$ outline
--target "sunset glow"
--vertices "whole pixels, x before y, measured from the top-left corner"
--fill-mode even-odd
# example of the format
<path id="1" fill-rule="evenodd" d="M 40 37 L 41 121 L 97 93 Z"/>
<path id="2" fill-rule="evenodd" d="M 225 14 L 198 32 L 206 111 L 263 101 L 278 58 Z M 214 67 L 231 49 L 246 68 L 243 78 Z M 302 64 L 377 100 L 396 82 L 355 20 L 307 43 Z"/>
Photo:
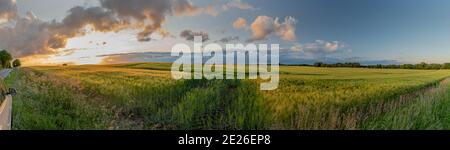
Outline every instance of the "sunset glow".
<path id="1" fill-rule="evenodd" d="M 424 62 L 433 63 L 442 63 L 450 59 L 449 42 L 450 24 L 448 5 L 430 3 L 424 4 L 420 2 L 397 6 L 404 11 L 400 13 L 397 8 L 378 6 L 378 1 L 364 2 L 349 0 L 343 2 L 288 0 L 282 2 L 245 0 L 208 1 L 204 0 L 167 0 L 132 1 L 102 0 L 97 1 L 87 0 L 71 0 L 63 2 L 56 0 L 40 0 L 39 5 L 28 0 L 5 0 L 0 12 L 0 48 L 8 50 L 17 58 L 23 59 L 25 65 L 56 65 L 64 63 L 81 64 L 114 63 L 116 58 L 123 62 L 152 61 L 171 61 L 164 56 L 154 56 L 148 53 L 157 52 L 169 52 L 172 46 L 178 43 L 192 43 L 190 36 L 197 35 L 208 36 L 206 43 L 243 43 L 252 42 L 279 43 L 281 48 L 280 55 L 280 63 L 292 64 L 311 63 L 318 61 L 336 62 L 343 61 L 357 61 L 367 64 L 391 64 Z M 135 53 L 147 53 L 143 58 L 151 59 L 126 58 Z M 47 9 L 48 4 L 62 6 L 54 9 Z M 423 14 L 417 15 L 414 8 L 425 10 Z M 364 9 L 378 7 L 387 11 L 373 12 L 378 9 Z M 420 16 L 422 20 L 415 19 L 407 16 Z M 129 6 L 133 6 L 134 10 L 128 10 Z M 356 5 L 345 5 L 351 3 Z"/>

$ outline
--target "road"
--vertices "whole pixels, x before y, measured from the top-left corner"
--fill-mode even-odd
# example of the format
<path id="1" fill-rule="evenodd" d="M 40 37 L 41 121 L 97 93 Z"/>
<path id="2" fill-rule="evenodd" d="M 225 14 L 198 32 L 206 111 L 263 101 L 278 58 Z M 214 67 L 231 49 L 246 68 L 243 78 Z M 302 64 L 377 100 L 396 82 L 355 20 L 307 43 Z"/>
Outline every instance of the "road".
<path id="1" fill-rule="evenodd" d="M 5 99 L 6 100 L 0 101 L 0 130 L 11 130 L 11 121 L 12 99 L 11 95 L 7 95 Z M 5 78 L 7 77 L 12 70 L 13 69 L 4 69 L 0 71 L 0 78 L 4 79 Z"/>
<path id="2" fill-rule="evenodd" d="M 0 71 L 0 77 L 3 79 L 7 77 L 12 70 L 13 69 L 4 69 Z"/>

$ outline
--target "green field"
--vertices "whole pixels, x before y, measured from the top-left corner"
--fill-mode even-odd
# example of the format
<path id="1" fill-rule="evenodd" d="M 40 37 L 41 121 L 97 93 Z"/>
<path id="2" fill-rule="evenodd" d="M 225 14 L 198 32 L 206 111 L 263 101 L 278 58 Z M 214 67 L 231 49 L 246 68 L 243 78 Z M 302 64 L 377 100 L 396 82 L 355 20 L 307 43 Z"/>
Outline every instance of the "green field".
<path id="1" fill-rule="evenodd" d="M 442 80 L 450 75 L 450 70 L 414 70 L 392 69 L 334 68 L 323 68 L 288 66 L 281 66 L 279 89 L 271 91 L 259 91 L 259 80 L 172 80 L 170 72 L 170 63 L 135 63 L 133 64 L 72 66 L 62 67 L 31 67 L 13 71 L 7 80 L 8 85 L 18 88 L 18 95 L 14 97 L 13 112 L 14 129 L 450 129 L 450 84 Z"/>

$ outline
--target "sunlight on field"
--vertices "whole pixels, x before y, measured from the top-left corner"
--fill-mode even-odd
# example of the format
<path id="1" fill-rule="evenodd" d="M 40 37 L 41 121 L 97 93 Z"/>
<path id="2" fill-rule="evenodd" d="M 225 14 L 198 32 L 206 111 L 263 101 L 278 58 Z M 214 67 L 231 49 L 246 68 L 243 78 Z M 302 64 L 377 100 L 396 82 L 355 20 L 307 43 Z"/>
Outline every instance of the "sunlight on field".
<path id="1" fill-rule="evenodd" d="M 37 67 L 27 68 L 20 71 L 19 89 L 20 93 L 14 106 L 16 111 L 17 128 L 24 129 L 43 128 L 47 127 L 57 129 L 70 129 L 83 122 L 90 122 L 87 126 L 77 127 L 84 129 L 219 129 L 350 129 L 371 128 L 364 125 L 364 120 L 395 109 L 406 103 L 410 94 L 427 87 L 437 84 L 440 80 L 450 76 L 450 70 L 408 70 L 394 69 L 390 70 L 350 68 L 323 68 L 288 66 L 280 66 L 280 84 L 278 90 L 268 91 L 259 91 L 258 80 L 175 80 L 171 79 L 170 69 L 171 65 L 167 63 L 136 63 L 133 64 Z M 50 113 L 45 109 L 57 109 L 69 113 L 61 116 L 57 111 Z M 48 108 L 41 103 L 51 103 L 57 108 Z M 75 120 L 85 115 L 79 111 L 86 112 L 87 120 Z M 38 123 L 44 121 L 41 125 L 29 124 L 30 120 Z M 66 109 L 76 110 L 72 113 Z"/>

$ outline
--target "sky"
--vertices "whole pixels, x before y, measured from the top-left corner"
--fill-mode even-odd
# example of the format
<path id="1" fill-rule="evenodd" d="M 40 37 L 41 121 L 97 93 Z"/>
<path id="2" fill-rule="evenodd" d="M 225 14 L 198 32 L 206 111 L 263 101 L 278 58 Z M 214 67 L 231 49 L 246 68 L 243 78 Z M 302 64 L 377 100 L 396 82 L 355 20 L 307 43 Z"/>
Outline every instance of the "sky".
<path id="1" fill-rule="evenodd" d="M 206 43 L 255 43 L 280 44 L 280 63 L 289 64 L 300 64 L 321 61 L 332 63 L 350 61 L 356 61 L 365 64 L 384 64 L 417 63 L 421 62 L 434 63 L 450 62 L 450 1 L 434 0 L 280 0 L 103 0 L 0 0 L 0 49 L 6 49 L 17 58 L 21 58 L 25 65 L 43 65 L 67 63 L 81 64 L 119 63 L 149 61 L 174 61 L 169 55 L 172 46 L 178 43 L 192 44 L 192 36 L 203 36 Z"/>

